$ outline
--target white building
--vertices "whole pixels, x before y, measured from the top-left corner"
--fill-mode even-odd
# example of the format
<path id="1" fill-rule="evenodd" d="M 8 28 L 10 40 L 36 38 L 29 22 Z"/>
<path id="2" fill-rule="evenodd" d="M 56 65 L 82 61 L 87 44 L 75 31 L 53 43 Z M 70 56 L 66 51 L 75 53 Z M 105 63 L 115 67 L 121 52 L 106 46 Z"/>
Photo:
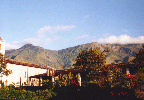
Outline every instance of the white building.
<path id="1" fill-rule="evenodd" d="M 0 54 L 1 52 L 4 56 L 5 52 L 5 41 L 2 40 L 0 36 Z"/>
<path id="2" fill-rule="evenodd" d="M 25 81 L 26 83 L 29 82 L 29 77 L 32 76 L 40 74 L 46 73 L 47 69 L 45 68 L 40 68 L 40 66 L 32 64 L 30 65 L 32 66 L 28 66 L 28 64 L 25 64 L 20 62 L 12 61 L 8 60 L 7 63 L 7 68 L 5 69 L 9 69 L 12 70 L 12 74 L 10 74 L 7 76 L 1 74 L 0 81 L 1 79 L 3 83 L 4 81 L 4 85 L 14 84 L 14 85 L 19 84 L 20 86 L 20 76 L 21 78 L 21 84 L 24 84 Z M 0 36 L 0 54 L 1 52 L 4 56 L 5 52 L 5 43 L 1 38 Z M 1 83 L 0 85 L 1 87 Z"/>
<path id="3" fill-rule="evenodd" d="M 40 74 L 46 73 L 47 70 L 45 69 L 37 68 L 33 66 L 34 67 L 27 66 L 19 65 L 8 63 L 7 64 L 7 69 L 13 70 L 12 71 L 12 73 L 7 76 L 3 75 L 2 78 L 2 83 L 3 81 L 5 86 L 11 84 L 17 85 L 16 84 L 20 85 L 20 76 L 21 78 L 21 84 L 24 84 L 25 81 L 27 84 L 27 80 L 29 83 L 29 77 L 32 76 Z"/>

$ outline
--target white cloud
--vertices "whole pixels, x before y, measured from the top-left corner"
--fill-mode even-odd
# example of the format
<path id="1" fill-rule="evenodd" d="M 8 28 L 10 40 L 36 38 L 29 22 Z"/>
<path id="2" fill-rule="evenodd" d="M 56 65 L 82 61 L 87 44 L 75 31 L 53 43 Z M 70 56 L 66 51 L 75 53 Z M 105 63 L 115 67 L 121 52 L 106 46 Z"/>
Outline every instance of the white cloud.
<path id="1" fill-rule="evenodd" d="M 6 50 L 14 49 L 17 49 L 26 44 L 30 43 L 34 45 L 39 45 L 41 43 L 41 39 L 33 38 L 27 38 L 21 41 L 14 41 L 10 43 L 6 43 L 6 48 L 5 46 Z"/>
<path id="2" fill-rule="evenodd" d="M 60 27 L 60 25 L 54 26 L 53 27 L 49 25 L 47 26 L 46 26 L 42 28 L 39 28 L 41 29 L 37 32 L 38 36 L 37 38 L 27 38 L 20 41 L 14 41 L 10 43 L 7 43 L 6 46 L 6 50 L 13 49 L 17 49 L 26 44 L 30 43 L 34 45 L 41 45 L 39 44 L 44 45 L 42 44 L 46 45 L 50 43 L 51 42 L 57 41 L 60 37 L 59 36 L 55 36 L 51 38 L 48 37 L 43 34 L 43 33 L 48 32 L 52 33 L 62 30 L 67 31 L 75 27 L 75 25 L 71 25 L 69 26 L 65 25 L 61 25 Z"/>
<path id="3" fill-rule="evenodd" d="M 13 41 L 12 44 L 21 45 L 23 45 L 29 43 L 36 45 L 38 45 L 41 41 L 41 39 L 37 38 L 39 39 L 35 38 L 27 38 L 21 41 Z"/>
<path id="4" fill-rule="evenodd" d="M 75 38 L 74 39 L 76 40 L 88 37 L 90 36 L 86 34 L 84 35 L 78 36 Z"/>
<path id="5" fill-rule="evenodd" d="M 23 44 L 30 43 L 36 45 L 40 44 L 41 40 L 42 39 L 37 38 L 39 39 L 35 38 L 27 38 L 22 41 Z"/>
<path id="6" fill-rule="evenodd" d="M 18 49 L 20 47 L 16 45 L 12 45 L 8 43 L 5 44 L 5 49 L 7 50 L 14 49 Z"/>
<path id="7" fill-rule="evenodd" d="M 75 25 L 69 25 L 71 26 L 65 25 L 58 26 L 60 25 L 54 26 L 53 27 L 49 25 L 47 26 L 46 26 L 42 28 L 41 27 L 37 33 L 39 37 L 44 37 L 45 36 L 44 33 L 47 32 L 52 33 L 62 30 L 66 31 L 71 29 L 75 27 Z"/>
<path id="8" fill-rule="evenodd" d="M 89 16 L 90 15 L 85 15 L 84 18 L 88 18 Z"/>
<path id="9" fill-rule="evenodd" d="M 125 34 L 126 35 L 120 35 L 119 37 L 113 36 L 108 36 L 110 37 L 103 39 L 105 38 L 101 38 L 96 41 L 99 43 L 117 43 L 122 44 L 126 44 L 130 43 L 128 44 L 135 43 L 144 43 L 144 36 L 136 37 L 138 38 L 133 38 Z"/>
<path id="10" fill-rule="evenodd" d="M 39 37 L 43 37 L 46 36 L 42 34 L 46 32 L 51 32 L 52 28 L 49 24 L 48 26 L 46 26 L 42 28 L 40 28 L 38 32 L 37 32 L 39 36 Z"/>

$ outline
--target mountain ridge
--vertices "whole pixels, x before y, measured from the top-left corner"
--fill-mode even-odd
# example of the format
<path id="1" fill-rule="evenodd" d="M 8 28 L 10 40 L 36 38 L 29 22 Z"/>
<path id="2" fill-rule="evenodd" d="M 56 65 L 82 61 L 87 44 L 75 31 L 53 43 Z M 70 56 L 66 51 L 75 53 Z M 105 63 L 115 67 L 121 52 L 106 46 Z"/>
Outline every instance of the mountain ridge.
<path id="1" fill-rule="evenodd" d="M 134 58 L 135 54 L 142 48 L 142 46 L 144 43 L 136 44 L 124 44 L 126 45 L 118 44 L 100 44 L 96 42 L 92 42 L 92 43 L 83 44 L 72 47 L 69 47 L 65 49 L 57 50 L 59 51 L 54 50 L 44 49 L 44 48 L 39 46 L 35 46 L 32 44 L 26 44 L 20 48 L 19 49 L 7 50 L 6 51 L 6 59 L 9 59 L 17 61 L 30 63 L 37 64 L 44 66 L 50 66 L 59 69 L 72 67 L 70 66 L 76 61 L 74 61 L 81 50 L 87 49 L 88 48 L 93 49 L 97 47 L 101 47 L 100 48 L 101 53 L 103 50 L 107 49 L 110 51 L 109 53 L 105 52 L 106 63 L 121 63 L 121 62 L 125 63 L 128 61 L 129 61 Z"/>

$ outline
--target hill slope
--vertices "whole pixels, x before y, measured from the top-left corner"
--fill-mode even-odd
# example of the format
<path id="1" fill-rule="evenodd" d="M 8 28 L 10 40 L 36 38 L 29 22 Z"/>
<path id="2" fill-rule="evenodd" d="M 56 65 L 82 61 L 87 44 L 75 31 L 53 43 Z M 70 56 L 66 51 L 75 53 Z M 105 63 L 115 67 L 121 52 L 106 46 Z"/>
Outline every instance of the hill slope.
<path id="1" fill-rule="evenodd" d="M 101 52 L 102 51 L 105 49 L 109 49 L 111 51 L 107 53 L 104 53 L 106 58 L 106 63 L 126 63 L 126 62 L 132 60 L 135 55 L 142 47 L 142 44 L 129 44 L 125 45 L 117 44 L 99 44 L 96 42 L 91 42 L 93 43 L 89 43 L 80 45 L 73 47 L 71 47 L 64 49 L 56 51 L 52 50 L 48 50 L 38 46 L 35 46 L 31 44 L 27 44 L 18 49 L 8 50 L 6 50 L 6 59 L 10 59 L 22 62 L 24 62 L 36 64 L 47 66 L 50 66 L 59 69 L 65 68 L 69 68 L 74 62 L 74 61 L 81 50 L 83 50 L 87 48 L 93 49 L 96 47 L 100 47 Z"/>

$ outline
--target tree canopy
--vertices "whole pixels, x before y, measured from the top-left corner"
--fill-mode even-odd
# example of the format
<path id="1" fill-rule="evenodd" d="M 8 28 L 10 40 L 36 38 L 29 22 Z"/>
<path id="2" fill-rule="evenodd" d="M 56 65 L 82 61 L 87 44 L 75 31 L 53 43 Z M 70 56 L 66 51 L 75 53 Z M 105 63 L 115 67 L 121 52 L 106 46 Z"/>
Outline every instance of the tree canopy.
<path id="1" fill-rule="evenodd" d="M 136 66 L 138 66 L 138 72 L 140 72 L 144 73 L 144 44 L 143 47 L 141 50 L 140 49 L 138 53 L 136 53 L 136 56 L 131 62 L 135 63 Z"/>
<path id="2" fill-rule="evenodd" d="M 136 57 L 135 58 L 132 62 L 136 63 L 140 66 L 143 66 L 144 64 L 144 44 L 143 47 L 141 50 L 140 49 L 138 53 L 136 53 Z"/>
<path id="3" fill-rule="evenodd" d="M 100 71 L 101 67 L 101 66 L 105 65 L 106 62 L 104 57 L 106 56 L 104 54 L 100 52 L 100 48 L 96 48 L 92 50 L 93 49 L 90 49 L 82 50 L 77 57 L 75 61 L 77 62 L 74 64 L 73 63 L 74 68 L 78 69 L 82 69 L 87 77 L 88 78 L 91 80 L 92 79 L 93 79 L 97 72 Z"/>

